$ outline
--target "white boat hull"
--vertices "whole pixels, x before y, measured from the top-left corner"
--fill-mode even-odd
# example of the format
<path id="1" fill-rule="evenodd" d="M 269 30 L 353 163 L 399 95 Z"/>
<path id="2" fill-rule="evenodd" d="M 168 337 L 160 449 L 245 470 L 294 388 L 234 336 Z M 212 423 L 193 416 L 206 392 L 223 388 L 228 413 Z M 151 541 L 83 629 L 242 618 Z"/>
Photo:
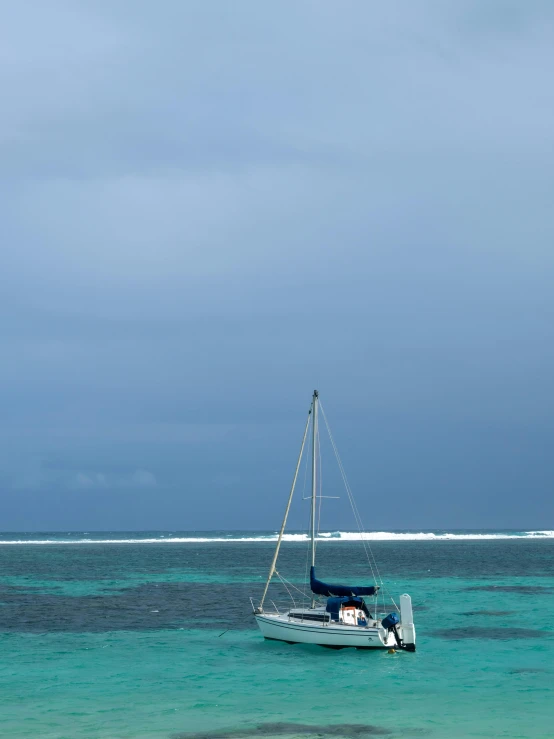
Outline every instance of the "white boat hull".
<path id="1" fill-rule="evenodd" d="M 397 643 L 394 635 L 382 627 L 346 626 L 335 622 L 327 623 L 317 623 L 303 622 L 297 619 L 289 618 L 287 614 L 255 614 L 255 618 L 262 633 L 265 638 L 283 641 L 291 643 L 303 643 L 312 644 L 334 648 L 352 647 L 361 648 L 397 648 Z"/>

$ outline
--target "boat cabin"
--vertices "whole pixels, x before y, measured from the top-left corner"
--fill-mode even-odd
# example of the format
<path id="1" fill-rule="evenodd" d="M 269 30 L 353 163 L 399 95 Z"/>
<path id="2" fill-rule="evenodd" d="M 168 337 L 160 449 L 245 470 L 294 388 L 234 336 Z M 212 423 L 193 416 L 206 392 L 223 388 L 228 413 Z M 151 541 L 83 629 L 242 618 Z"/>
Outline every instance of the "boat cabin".
<path id="1" fill-rule="evenodd" d="M 349 597 L 343 596 L 341 597 L 329 597 L 327 601 L 326 611 L 330 614 L 331 620 L 348 625 L 357 626 L 367 626 L 371 617 L 371 615 L 362 597 Z"/>
<path id="2" fill-rule="evenodd" d="M 347 625 L 360 626 L 367 626 L 367 620 L 363 611 L 357 608 L 349 606 L 345 606 L 340 609 L 339 616 L 339 621 Z"/>

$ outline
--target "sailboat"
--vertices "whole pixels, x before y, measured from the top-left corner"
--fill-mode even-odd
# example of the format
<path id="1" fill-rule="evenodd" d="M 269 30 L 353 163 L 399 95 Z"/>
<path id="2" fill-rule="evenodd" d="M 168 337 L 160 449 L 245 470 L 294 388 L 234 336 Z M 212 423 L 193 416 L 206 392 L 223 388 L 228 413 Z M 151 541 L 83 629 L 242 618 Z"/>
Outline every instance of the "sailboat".
<path id="1" fill-rule="evenodd" d="M 393 601 L 395 610 L 390 613 L 377 614 L 378 593 L 385 587 L 370 549 L 366 545 L 360 518 L 316 389 L 313 394 L 295 472 L 273 558 L 261 600 L 257 606 L 251 601 L 256 621 L 265 638 L 290 643 L 304 643 L 339 649 L 347 647 L 362 649 L 389 649 L 415 651 L 416 636 L 410 595 L 404 594 L 399 596 L 399 606 Z M 358 586 L 326 583 L 316 577 L 316 547 L 318 538 L 316 534 L 318 435 L 318 419 L 320 407 L 356 519 L 360 526 L 361 539 L 367 554 L 374 581 L 371 585 Z M 310 524 L 310 549 L 311 561 L 309 581 L 310 593 L 302 593 L 308 604 L 297 607 L 291 592 L 292 583 L 286 581 L 276 568 L 280 550 L 303 456 L 310 423 L 312 428 L 312 465 Z M 273 610 L 268 610 L 266 604 L 269 586 L 274 576 L 278 576 L 291 596 L 293 607 L 280 611 L 273 603 Z"/>

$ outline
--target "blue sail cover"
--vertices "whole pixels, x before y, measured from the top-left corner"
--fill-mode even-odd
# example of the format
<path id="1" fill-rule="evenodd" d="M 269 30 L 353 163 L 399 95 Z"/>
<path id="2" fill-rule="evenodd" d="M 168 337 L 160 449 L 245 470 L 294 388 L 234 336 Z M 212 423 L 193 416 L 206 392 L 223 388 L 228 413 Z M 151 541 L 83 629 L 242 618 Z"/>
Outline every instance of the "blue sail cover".
<path id="1" fill-rule="evenodd" d="M 310 570 L 310 586 L 313 593 L 324 596 L 357 596 L 374 595 L 377 591 L 379 587 L 371 586 L 355 586 L 333 585 L 327 584 L 315 578 L 315 567 L 312 566 Z"/>

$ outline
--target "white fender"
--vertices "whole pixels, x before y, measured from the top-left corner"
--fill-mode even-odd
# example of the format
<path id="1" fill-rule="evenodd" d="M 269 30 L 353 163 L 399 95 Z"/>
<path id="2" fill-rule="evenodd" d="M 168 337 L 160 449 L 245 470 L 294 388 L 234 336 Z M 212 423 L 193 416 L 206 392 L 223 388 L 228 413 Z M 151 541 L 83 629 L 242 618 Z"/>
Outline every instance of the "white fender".
<path id="1" fill-rule="evenodd" d="M 400 609 L 401 615 L 402 637 L 404 644 L 415 644 L 416 637 L 415 632 L 415 627 L 413 621 L 413 614 L 411 598 L 407 593 L 400 596 Z"/>

